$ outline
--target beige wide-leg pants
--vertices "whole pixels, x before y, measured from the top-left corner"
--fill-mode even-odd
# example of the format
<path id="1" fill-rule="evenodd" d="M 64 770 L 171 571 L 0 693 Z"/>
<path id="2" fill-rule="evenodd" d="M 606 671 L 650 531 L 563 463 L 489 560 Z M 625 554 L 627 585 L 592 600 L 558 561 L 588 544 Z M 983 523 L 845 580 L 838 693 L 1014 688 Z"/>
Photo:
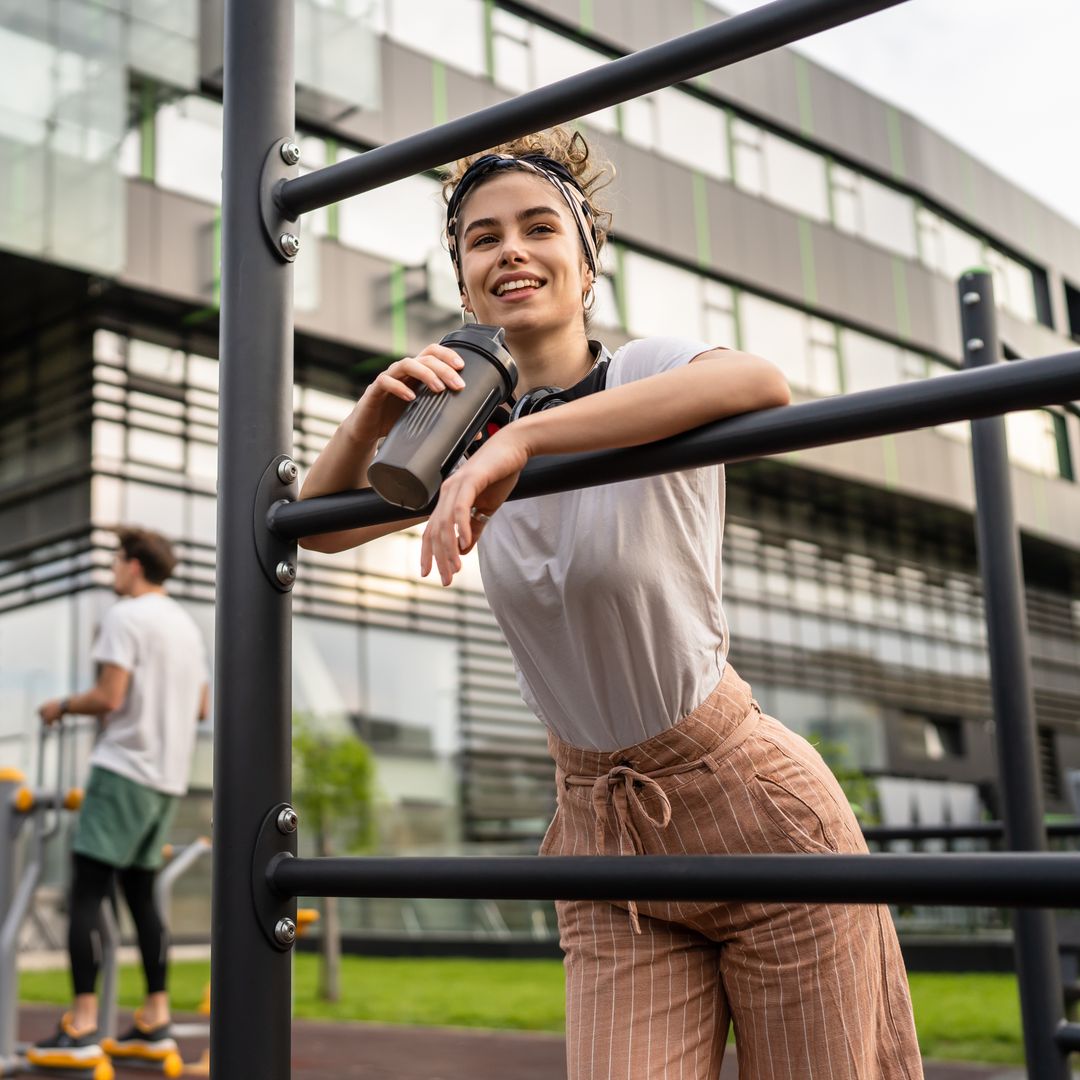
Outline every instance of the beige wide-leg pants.
<path id="1" fill-rule="evenodd" d="M 557 904 L 566 975 L 568 1080 L 716 1080 L 732 1023 L 741 1080 L 918 1080 L 923 1076 L 903 962 L 887 907 L 728 902 L 625 902 L 568 901 Z M 613 754 L 574 748 L 548 736 L 557 768 L 558 804 L 540 854 L 714 854 L 867 852 L 860 829 L 836 780 L 811 745 L 759 710 L 746 683 L 728 666 L 716 690 L 692 713 L 661 735 Z"/>

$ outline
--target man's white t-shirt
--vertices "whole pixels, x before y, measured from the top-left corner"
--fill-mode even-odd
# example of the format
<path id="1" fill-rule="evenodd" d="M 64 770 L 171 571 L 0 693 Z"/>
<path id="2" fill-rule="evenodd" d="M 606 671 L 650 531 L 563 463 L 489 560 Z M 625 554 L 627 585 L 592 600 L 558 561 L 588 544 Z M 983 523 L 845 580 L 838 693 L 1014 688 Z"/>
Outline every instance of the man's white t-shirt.
<path id="1" fill-rule="evenodd" d="M 728 636 L 722 605 L 721 548 L 725 500 L 723 466 L 714 466 L 504 503 L 483 532 L 477 550 L 487 599 L 512 652 L 524 701 L 558 738 L 576 747 L 608 751 L 628 747 L 663 732 L 699 705 L 720 680 L 726 660 Z M 613 353 L 605 385 L 612 388 L 682 366 L 713 346 L 683 339 L 654 338 L 632 341 Z"/>
<path id="2" fill-rule="evenodd" d="M 174 599 L 162 593 L 150 593 L 120 600 L 105 613 L 92 654 L 93 662 L 115 664 L 130 673 L 130 685 L 122 706 L 105 717 L 104 731 L 93 751 L 89 762 L 160 792 L 181 796 L 187 791 L 202 689 L 208 677 L 204 643 L 194 620 Z"/>

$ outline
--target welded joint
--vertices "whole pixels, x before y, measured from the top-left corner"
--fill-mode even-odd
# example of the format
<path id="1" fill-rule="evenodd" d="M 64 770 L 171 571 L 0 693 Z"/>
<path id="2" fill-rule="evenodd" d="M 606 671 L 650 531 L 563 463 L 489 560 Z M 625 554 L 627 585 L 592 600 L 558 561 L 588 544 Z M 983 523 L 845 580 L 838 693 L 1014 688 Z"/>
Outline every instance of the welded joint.
<path id="1" fill-rule="evenodd" d="M 279 193 L 286 181 L 297 177 L 300 154 L 298 143 L 290 136 L 274 140 L 265 157 L 260 180 L 260 212 L 265 234 L 275 254 L 284 262 L 293 262 L 300 251 L 300 216 L 289 216 L 279 200 Z"/>

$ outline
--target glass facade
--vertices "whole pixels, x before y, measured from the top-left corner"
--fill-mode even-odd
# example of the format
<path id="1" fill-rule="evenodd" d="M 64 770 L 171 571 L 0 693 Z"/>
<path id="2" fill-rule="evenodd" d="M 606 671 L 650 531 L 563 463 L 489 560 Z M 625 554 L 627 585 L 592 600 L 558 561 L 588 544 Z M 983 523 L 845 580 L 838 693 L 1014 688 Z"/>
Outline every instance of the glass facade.
<path id="1" fill-rule="evenodd" d="M 732 467 L 728 475 L 725 596 L 735 666 L 750 679 L 764 708 L 875 783 L 868 810 L 890 824 L 993 813 L 984 616 L 967 520 L 959 531 L 946 508 L 869 497 L 843 482 L 788 462 Z M 90 682 L 89 643 L 108 603 L 112 523 L 149 524 L 176 539 L 183 560 L 172 589 L 200 624 L 212 655 L 216 522 L 218 367 L 211 342 L 215 307 L 190 313 L 176 297 L 118 296 L 85 315 L 23 333 L 0 356 L 0 762 L 32 767 L 37 703 Z M 450 590 L 420 579 L 418 529 L 333 557 L 305 551 L 294 599 L 293 710 L 329 730 L 362 738 L 376 755 L 381 851 L 405 853 L 532 852 L 554 805 L 543 732 L 521 702 L 508 652 L 483 598 L 475 557 Z M 222 105 L 200 89 L 198 5 L 192 0 L 45 0 L 36 8 L 0 2 L 0 36 L 17 66 L 0 98 L 0 133 L 10 164 L 0 181 L 0 245 L 8 252 L 112 276 L 124 272 L 126 177 L 213 208 L 221 204 Z M 583 118 L 616 158 L 623 143 L 693 173 L 695 194 L 718 182 L 772 204 L 785 228 L 797 215 L 948 278 L 976 263 L 993 270 L 999 306 L 1021 322 L 1044 322 L 1045 270 L 922 198 L 732 107 L 696 85 L 669 88 Z M 610 61 L 614 53 L 602 38 L 484 0 L 300 0 L 297 10 L 297 79 L 303 171 L 369 150 L 337 130 L 341 107 L 380 111 L 387 41 L 432 63 L 432 90 L 391 110 L 429 126 L 449 69 L 481 90 L 516 94 Z M 678 333 L 772 358 L 801 398 L 872 389 L 954 371 L 951 359 L 868 331 L 858 312 L 819 311 L 746 286 L 735 266 L 716 273 L 701 248 L 663 257 L 640 239 L 615 233 L 596 289 L 595 334 L 614 346 L 627 337 Z M 293 446 L 298 463 L 307 468 L 374 373 L 415 333 L 458 311 L 457 289 L 440 237 L 445 211 L 437 179 L 420 175 L 308 216 L 294 279 L 296 309 L 320 315 L 322 254 L 350 248 L 391 287 L 395 344 L 298 334 Z M 1080 614 L 1065 544 L 1029 568 L 1029 620 L 1047 797 L 1062 807 L 1060 733 L 1079 731 Z M 387 934 L 551 935 L 554 925 L 549 905 L 345 901 L 346 926 Z M 1071 405 L 1009 416 L 1010 453 L 1026 486 L 1076 478 L 1080 415 Z M 208 827 L 212 720 L 200 738 L 179 840 Z M 205 874 L 183 899 L 192 928 L 205 923 Z M 904 916 L 913 927 L 952 917 L 922 910 Z M 950 439 L 969 440 L 967 423 L 941 427 Z M 83 730 L 78 755 L 85 762 L 92 733 Z"/>

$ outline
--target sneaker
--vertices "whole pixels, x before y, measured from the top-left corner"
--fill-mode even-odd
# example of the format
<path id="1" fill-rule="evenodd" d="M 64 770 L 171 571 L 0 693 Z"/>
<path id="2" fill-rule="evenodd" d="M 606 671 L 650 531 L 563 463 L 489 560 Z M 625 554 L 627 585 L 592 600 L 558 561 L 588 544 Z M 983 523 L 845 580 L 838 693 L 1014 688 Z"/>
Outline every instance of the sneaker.
<path id="1" fill-rule="evenodd" d="M 102 1041 L 102 1048 L 112 1057 L 160 1061 L 177 1052 L 178 1046 L 171 1034 L 171 1021 L 155 1026 L 147 1025 L 142 1019 L 141 1010 L 136 1010 L 132 1027 L 116 1038 L 108 1038 Z"/>
<path id="2" fill-rule="evenodd" d="M 72 1024 L 72 1013 L 65 1013 L 61 1019 L 56 1034 L 29 1047 L 26 1052 L 26 1061 L 37 1067 L 55 1069 L 91 1069 L 108 1061 L 98 1040 L 98 1028 L 77 1034 Z"/>

